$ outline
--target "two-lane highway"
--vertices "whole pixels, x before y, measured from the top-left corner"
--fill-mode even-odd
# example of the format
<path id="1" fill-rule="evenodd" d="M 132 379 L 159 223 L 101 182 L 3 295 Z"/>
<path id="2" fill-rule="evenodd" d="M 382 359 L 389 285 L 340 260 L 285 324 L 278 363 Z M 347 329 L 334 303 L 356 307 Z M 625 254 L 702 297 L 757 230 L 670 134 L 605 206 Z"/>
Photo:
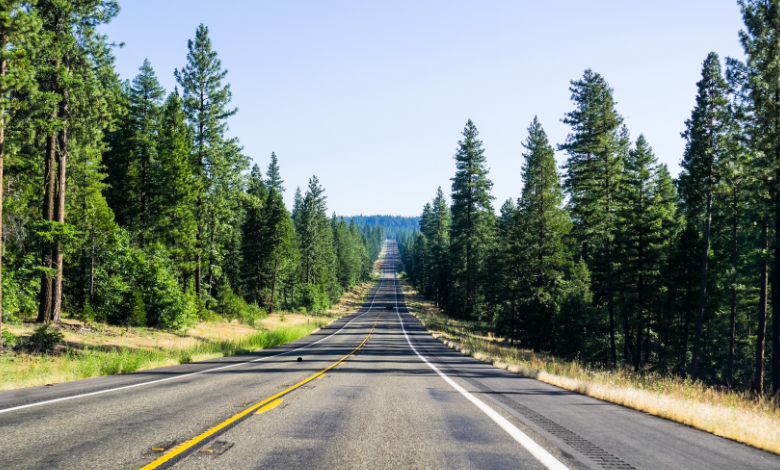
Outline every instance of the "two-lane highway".
<path id="1" fill-rule="evenodd" d="M 780 469 L 780 457 L 652 416 L 586 397 L 504 371 L 454 352 L 431 337 L 406 308 L 395 276 L 398 269 L 395 244 L 389 240 L 381 279 L 361 310 L 307 338 L 254 354 L 123 375 L 0 393 L 0 468 L 207 468 L 236 470 L 262 468 L 344 468 L 701 469 Z"/>

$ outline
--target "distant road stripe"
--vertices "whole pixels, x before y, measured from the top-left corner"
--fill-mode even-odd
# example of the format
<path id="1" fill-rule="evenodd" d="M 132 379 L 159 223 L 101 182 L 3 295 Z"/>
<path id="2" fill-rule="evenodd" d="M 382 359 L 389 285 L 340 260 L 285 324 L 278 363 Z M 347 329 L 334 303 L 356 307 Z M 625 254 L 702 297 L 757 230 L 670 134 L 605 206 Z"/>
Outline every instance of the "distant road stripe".
<path id="1" fill-rule="evenodd" d="M 546 467 L 551 470 L 570 470 L 566 466 L 506 419 L 490 407 L 467 391 L 446 375 L 439 369 L 420 354 L 412 344 L 406 331 L 403 320 L 399 312 L 397 312 L 398 317 L 401 324 L 404 335 L 410 347 L 420 359 L 443 378 L 448 383 L 482 411 L 508 433 Z M 397 302 L 397 285 L 396 287 L 396 304 Z"/>
<path id="2" fill-rule="evenodd" d="M 263 361 L 272 358 L 302 350 L 311 347 L 336 335 L 348 326 L 354 321 L 370 312 L 380 288 L 382 279 L 380 279 L 368 310 L 352 319 L 340 329 L 334 333 L 313 343 L 288 351 L 273 355 L 235 364 L 213 368 L 201 371 L 179 375 L 162 379 L 158 379 L 146 382 L 130 385 L 123 386 L 76 395 L 32 403 L 3 409 L 0 410 L 0 414 L 17 410 L 80 398 L 139 387 L 203 374 Z"/>
<path id="3" fill-rule="evenodd" d="M 343 362 L 358 351 L 368 340 L 373 333 L 382 314 L 380 311 L 369 333 L 359 345 L 349 353 L 336 362 L 326 368 L 290 387 L 250 407 L 219 424 L 198 436 L 174 448 L 159 458 L 139 470 L 149 470 L 156 469 L 193 447 L 204 440 L 234 423 L 249 414 L 270 403 L 284 395 L 313 380 L 321 376 Z"/>

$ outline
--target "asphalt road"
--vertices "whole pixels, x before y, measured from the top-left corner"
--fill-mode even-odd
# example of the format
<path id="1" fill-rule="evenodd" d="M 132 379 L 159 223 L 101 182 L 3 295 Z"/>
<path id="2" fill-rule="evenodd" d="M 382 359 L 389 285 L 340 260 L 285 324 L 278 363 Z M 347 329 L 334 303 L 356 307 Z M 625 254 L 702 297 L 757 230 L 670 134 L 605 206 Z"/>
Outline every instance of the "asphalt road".
<path id="1" fill-rule="evenodd" d="M 201 469 L 326 468 L 644 469 L 780 469 L 780 457 L 652 416 L 567 391 L 493 367 L 457 353 L 433 339 L 407 310 L 394 275 L 397 268 L 394 243 L 389 242 L 383 277 L 362 309 L 309 337 L 253 354 L 135 373 L 4 392 L 0 392 L 0 468 L 126 469 L 153 468 Z"/>

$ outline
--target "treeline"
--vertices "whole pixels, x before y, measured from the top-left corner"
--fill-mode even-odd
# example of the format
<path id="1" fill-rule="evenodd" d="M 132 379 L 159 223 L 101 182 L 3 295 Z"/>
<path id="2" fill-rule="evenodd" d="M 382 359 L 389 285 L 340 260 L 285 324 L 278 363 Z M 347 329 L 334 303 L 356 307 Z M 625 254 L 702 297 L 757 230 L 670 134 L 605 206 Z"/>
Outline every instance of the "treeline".
<path id="1" fill-rule="evenodd" d="M 400 244 L 410 281 L 452 316 L 489 322 L 496 333 L 522 346 L 568 358 L 603 364 L 627 363 L 639 369 L 651 369 L 762 392 L 769 383 L 776 394 L 780 388 L 780 296 L 780 213 L 780 57 L 775 46 L 780 39 L 780 1 L 740 1 L 746 29 L 739 34 L 748 61 L 728 59 L 725 72 L 717 55 L 711 52 L 704 62 L 695 106 L 682 134 L 686 144 L 680 176 L 674 181 L 665 165 L 659 165 L 649 142 L 642 136 L 632 140 L 613 99 L 613 91 L 602 76 L 590 70 L 570 85 L 573 108 L 562 120 L 572 128 L 567 140 L 556 147 L 567 156 L 562 175 L 557 172 L 553 147 L 537 119 L 530 124 L 525 145 L 521 197 L 504 202 L 496 216 L 481 140 L 473 123 L 469 120 L 457 149 L 450 207 L 441 189 L 423 211 L 420 232 L 401 235 Z M 767 331 L 772 348 L 766 351 Z"/>
<path id="2" fill-rule="evenodd" d="M 345 217 L 346 220 L 353 221 L 359 225 L 369 225 L 382 227 L 389 238 L 395 238 L 400 232 L 407 231 L 419 230 L 419 217 L 411 217 L 387 215 L 375 215 L 367 216 L 362 215 L 358 216 L 351 216 Z"/>
<path id="3" fill-rule="evenodd" d="M 274 153 L 266 174 L 245 155 L 237 139 L 226 136 L 228 119 L 236 113 L 226 75 L 204 25 L 198 26 L 183 67 L 174 72 L 178 86 L 170 94 L 163 90 L 148 60 L 133 81 L 121 81 L 114 69 L 110 43 L 95 29 L 117 15 L 120 7 L 114 0 L 30 1 L 14 0 L 0 4 L 0 173 L 2 194 L 2 312 L 6 323 L 30 317 L 48 323 L 67 315 L 117 324 L 178 328 L 209 317 L 256 317 L 274 309 L 325 309 L 350 287 L 367 279 L 385 238 L 384 229 L 327 217 L 324 190 L 315 176 L 302 195 L 299 188 L 291 214 L 285 206 L 279 164 Z"/>

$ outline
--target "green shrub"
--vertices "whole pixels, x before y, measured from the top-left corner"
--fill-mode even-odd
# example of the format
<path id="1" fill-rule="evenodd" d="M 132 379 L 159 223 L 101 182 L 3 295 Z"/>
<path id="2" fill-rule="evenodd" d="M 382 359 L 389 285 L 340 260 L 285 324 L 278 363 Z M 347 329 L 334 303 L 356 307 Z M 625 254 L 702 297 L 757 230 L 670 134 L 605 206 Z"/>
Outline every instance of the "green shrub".
<path id="1" fill-rule="evenodd" d="M 90 304 L 88 300 L 84 306 L 80 314 L 77 315 L 77 319 L 87 324 L 90 324 L 94 322 L 96 317 L 95 313 Z"/>
<path id="2" fill-rule="evenodd" d="M 54 330 L 49 330 L 50 325 L 44 324 L 37 328 L 28 339 L 27 344 L 28 347 L 36 351 L 43 352 L 50 351 L 60 343 L 64 336 L 61 332 Z"/>
<path id="3" fill-rule="evenodd" d="M 267 317 L 266 311 L 254 303 L 249 304 L 239 296 L 235 295 L 229 284 L 225 283 L 219 290 L 216 301 L 215 312 L 222 316 L 225 320 L 232 320 L 237 319 L 242 323 L 253 326 L 260 319 Z"/>
<path id="4" fill-rule="evenodd" d="M 18 339 L 14 334 L 4 328 L 2 331 L 2 343 L 4 347 L 10 349 L 16 346 Z"/>
<path id="5" fill-rule="evenodd" d="M 189 326 L 197 321 L 198 306 L 192 295 L 184 294 L 176 279 L 175 269 L 168 253 L 160 246 L 149 246 L 142 250 L 131 246 L 129 234 L 122 229 L 117 235 L 115 244 L 103 255 L 103 260 L 95 274 L 96 285 L 100 286 L 94 299 L 93 307 L 97 317 L 107 319 L 110 323 L 122 325 L 141 324 L 161 328 L 179 329 Z M 143 316 L 141 312 L 137 294 L 140 294 L 143 307 Z"/>
<path id="6" fill-rule="evenodd" d="M 135 303 L 131 317 L 130 322 L 133 326 L 141 327 L 145 327 L 147 322 L 146 311 L 143 299 L 142 293 L 136 290 L 135 297 Z"/>
<path id="7" fill-rule="evenodd" d="M 188 364 L 193 362 L 193 357 L 191 352 L 184 350 L 183 350 L 179 353 L 178 358 L 178 360 L 180 364 Z"/>

